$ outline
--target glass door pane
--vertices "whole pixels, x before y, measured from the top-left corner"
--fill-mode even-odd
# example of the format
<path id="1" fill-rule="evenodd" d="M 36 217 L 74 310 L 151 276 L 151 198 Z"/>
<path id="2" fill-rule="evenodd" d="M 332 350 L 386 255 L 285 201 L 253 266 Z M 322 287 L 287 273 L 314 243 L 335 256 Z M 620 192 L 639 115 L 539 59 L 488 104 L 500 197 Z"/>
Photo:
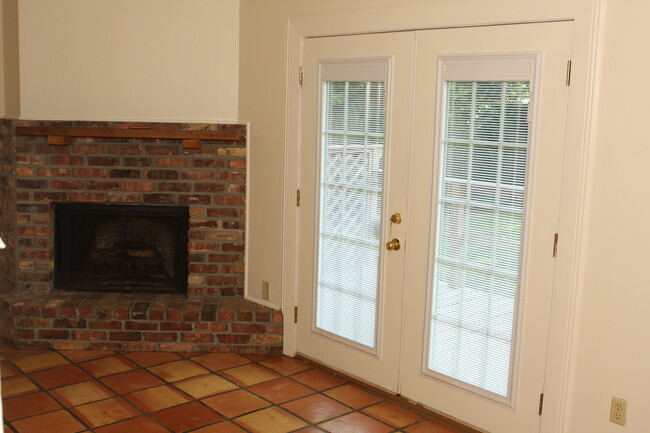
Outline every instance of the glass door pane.
<path id="1" fill-rule="evenodd" d="M 528 107 L 530 99 L 530 83 L 510 81 L 453 81 L 445 83 L 443 102 L 441 174 L 438 206 L 437 241 L 434 274 L 428 364 L 429 370 L 507 398 L 510 393 L 513 339 L 516 317 L 521 258 L 528 137 Z"/>
<path id="2" fill-rule="evenodd" d="M 381 242 L 384 157 L 384 97 L 385 85 L 383 81 L 324 81 L 322 91 L 320 208 L 318 242 L 318 264 L 316 306 L 316 330 L 350 341 L 364 349 L 374 350 L 376 346 L 377 305 L 379 281 L 379 265 L 382 251 Z"/>

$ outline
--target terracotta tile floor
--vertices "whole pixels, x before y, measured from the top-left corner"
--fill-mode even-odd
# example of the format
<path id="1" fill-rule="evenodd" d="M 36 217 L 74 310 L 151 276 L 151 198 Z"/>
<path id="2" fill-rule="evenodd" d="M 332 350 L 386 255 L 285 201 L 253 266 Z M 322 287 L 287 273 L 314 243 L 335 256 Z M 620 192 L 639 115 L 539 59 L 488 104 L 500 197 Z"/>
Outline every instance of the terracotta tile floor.
<path id="1" fill-rule="evenodd" d="M 23 433 L 186 433 L 316 433 L 320 432 L 341 433 L 456 433 L 460 432 L 398 405 L 382 396 L 298 360 L 283 356 L 267 357 L 257 355 L 176 353 L 119 353 L 108 351 L 19 351 L 0 343 L 4 421 L 4 432 Z"/>

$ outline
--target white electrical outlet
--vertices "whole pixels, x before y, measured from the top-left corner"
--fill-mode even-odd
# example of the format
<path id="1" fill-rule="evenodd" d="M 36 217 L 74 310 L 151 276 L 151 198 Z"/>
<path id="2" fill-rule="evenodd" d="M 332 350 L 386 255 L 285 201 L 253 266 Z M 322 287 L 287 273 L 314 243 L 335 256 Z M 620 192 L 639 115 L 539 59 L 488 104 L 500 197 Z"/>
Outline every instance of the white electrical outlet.
<path id="1" fill-rule="evenodd" d="M 611 407 L 610 414 L 610 422 L 618 424 L 623 426 L 626 424 L 627 408 L 627 401 L 623 399 L 615 397 L 612 397 Z"/>
<path id="2" fill-rule="evenodd" d="M 267 281 L 262 281 L 262 298 L 265 300 L 269 300 L 270 298 L 270 283 Z"/>

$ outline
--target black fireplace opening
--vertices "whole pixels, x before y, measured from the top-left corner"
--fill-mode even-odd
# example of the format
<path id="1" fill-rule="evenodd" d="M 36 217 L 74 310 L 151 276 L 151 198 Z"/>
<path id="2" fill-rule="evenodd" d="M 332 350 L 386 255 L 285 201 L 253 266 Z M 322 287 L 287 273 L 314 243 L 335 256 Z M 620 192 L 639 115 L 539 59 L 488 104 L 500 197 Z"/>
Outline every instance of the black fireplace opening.
<path id="1" fill-rule="evenodd" d="M 188 266 L 188 250 L 189 208 L 185 206 L 164 206 L 75 203 L 54 203 L 55 251 L 54 284 L 56 289 L 67 290 L 153 292 L 161 293 L 177 292 L 185 293 L 187 288 Z"/>

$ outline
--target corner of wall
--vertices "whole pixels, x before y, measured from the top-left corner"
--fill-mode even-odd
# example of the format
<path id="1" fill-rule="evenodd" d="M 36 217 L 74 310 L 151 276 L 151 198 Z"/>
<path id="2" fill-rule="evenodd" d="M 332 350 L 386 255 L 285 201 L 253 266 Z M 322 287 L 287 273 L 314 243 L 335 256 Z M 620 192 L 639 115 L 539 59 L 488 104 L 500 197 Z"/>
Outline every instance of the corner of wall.
<path id="1" fill-rule="evenodd" d="M 15 193 L 11 190 L 11 186 L 14 182 L 13 144 L 12 139 L 13 122 L 9 120 L 0 119 L 0 235 L 6 247 L 0 250 L 0 296 L 13 293 L 15 285 L 15 271 L 16 267 L 15 246 L 15 211 L 16 207 L 15 198 Z"/>

